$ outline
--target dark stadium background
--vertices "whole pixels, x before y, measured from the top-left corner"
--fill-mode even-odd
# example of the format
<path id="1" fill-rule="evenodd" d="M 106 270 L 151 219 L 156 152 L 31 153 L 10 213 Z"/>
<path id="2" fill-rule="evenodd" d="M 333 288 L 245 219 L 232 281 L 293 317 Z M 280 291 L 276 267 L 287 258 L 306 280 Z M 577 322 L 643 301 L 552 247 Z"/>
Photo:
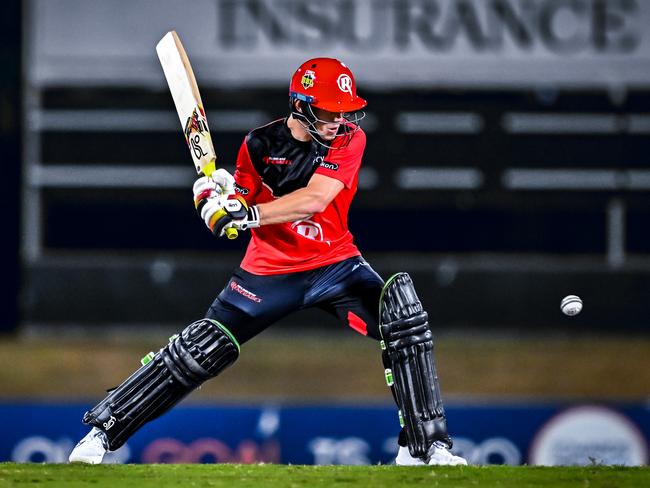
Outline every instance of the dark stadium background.
<path id="1" fill-rule="evenodd" d="M 370 101 L 365 127 L 369 138 L 359 190 L 349 221 L 359 246 L 385 276 L 401 269 L 414 273 L 426 303 L 441 326 L 614 328 L 644 329 L 650 312 L 646 301 L 650 246 L 648 189 L 650 88 L 647 83 L 627 83 L 625 65 L 618 77 L 604 69 L 613 82 L 591 81 L 584 73 L 578 83 L 555 83 L 526 74 L 520 83 L 448 82 L 409 88 L 407 81 L 427 65 L 417 61 L 391 85 L 378 85 L 381 68 L 358 78 L 361 93 Z M 3 117 L 5 225 L 10 232 L 7 270 L 16 292 L 7 296 L 5 327 L 15 327 L 17 304 L 21 324 L 90 323 L 179 323 L 203 310 L 241 255 L 245 239 L 230 243 L 206 235 L 188 203 L 189 172 L 186 149 L 175 125 L 172 102 L 164 83 L 136 82 L 137 72 L 122 82 L 112 72 L 124 67 L 108 63 L 106 82 L 91 70 L 102 68 L 102 61 L 78 57 L 68 81 L 63 70 L 38 68 L 48 52 L 34 41 L 25 45 L 20 59 L 20 4 L 13 1 L 4 16 Z M 491 2 L 488 7 L 499 13 L 511 37 L 524 52 L 536 43 L 579 64 L 585 45 L 597 55 L 624 54 L 643 47 L 644 37 L 626 24 L 637 3 L 586 1 L 570 3 L 540 1 L 539 40 L 523 34 L 512 19 L 516 2 Z M 256 84 L 211 81 L 224 68 L 200 62 L 197 71 L 221 164 L 230 169 L 246 130 L 287 113 L 286 83 L 276 76 L 264 86 L 265 68 L 253 72 Z M 248 14 L 265 33 L 256 35 L 281 48 L 295 42 L 280 22 L 271 2 L 226 3 L 217 2 L 222 20 Z M 465 31 L 451 23 L 446 37 L 437 40 L 442 54 L 466 35 L 477 53 L 495 48 L 481 37 L 477 3 L 455 2 Z M 568 293 L 580 293 L 587 304 L 584 314 L 566 323 L 558 313 L 559 300 Z M 234 21 L 218 24 L 217 43 L 248 45 L 254 41 Z M 406 8 L 435 11 L 436 2 L 374 2 L 379 14 L 389 12 L 401 20 Z M 559 34 L 550 20 L 563 15 L 589 26 L 585 38 Z M 396 24 L 433 43 L 419 25 Z M 349 2 L 338 2 L 345 15 L 360 14 Z M 303 2 L 296 2 L 294 28 L 300 27 Z M 184 37 L 212 39 L 216 34 L 183 32 Z M 510 65 L 503 63 L 504 79 L 512 76 Z M 163 286 L 165 305 L 155 299 Z M 31 11 L 31 18 L 55 13 Z M 394 43 L 406 42 L 398 29 Z M 40 39 L 27 30 L 23 39 Z M 204 288 L 192 285 L 198 282 L 215 284 Z M 28 83 L 15 83 L 21 73 Z M 23 211 L 19 227 L 16 208 Z M 279 2 L 278 10 L 294 4 Z M 15 259 L 20 242 L 22 259 Z M 249 61 L 239 67 L 250 72 Z"/>
<path id="2" fill-rule="evenodd" d="M 390 87 L 356 75 L 360 94 L 370 102 L 364 126 L 368 139 L 359 191 L 350 214 L 350 227 L 363 254 L 383 277 L 408 270 L 429 313 L 438 344 L 442 383 L 452 400 L 478 405 L 527 399 L 538 401 L 632 402 L 630 415 L 639 415 L 648 397 L 650 299 L 650 81 L 627 83 L 626 75 L 649 69 L 647 24 L 634 34 L 646 57 L 639 66 L 602 64 L 611 84 L 598 79 L 558 84 L 529 76 L 521 83 L 434 83 L 415 87 L 404 81 L 418 73 L 405 73 Z M 0 401 L 91 402 L 136 365 L 138 357 L 202 314 L 244 254 L 246 235 L 233 242 L 211 237 L 193 209 L 190 190 L 194 175 L 162 72 L 158 83 L 139 83 L 130 73 L 122 82 L 114 71 L 110 82 L 51 80 L 39 70 L 31 77 L 29 47 L 40 34 L 30 30 L 33 5 L 53 5 L 41 0 L 6 0 L 0 7 L 0 212 L 2 228 L 0 331 Z M 196 393 L 197 402 L 274 400 L 340 402 L 361 400 L 389 404 L 377 352 L 322 312 L 301 312 L 277 324 L 274 334 L 263 334 L 236 368 Z M 190 48 L 220 163 L 230 170 L 242 139 L 249 129 L 286 114 L 288 81 L 248 84 L 210 82 L 205 61 Z M 620 14 L 640 9 L 641 0 L 537 0 L 544 12 L 563 9 L 578 16 L 593 11 L 586 48 L 543 29 L 538 34 L 552 51 L 580 64 L 582 50 L 608 55 L 607 29 L 623 29 Z M 246 9 L 262 18 L 274 0 L 214 0 L 225 9 Z M 490 52 L 472 29 L 474 1 L 448 0 L 464 12 L 465 37 L 475 36 L 476 53 Z M 570 318 L 560 313 L 560 300 L 567 294 L 579 294 L 586 304 L 582 313 Z M 107 52 L 105 58 L 83 60 L 109 71 L 115 59 L 130 63 L 130 54 Z M 375 1 L 378 5 L 435 8 L 436 0 Z M 507 20 L 509 9 L 527 2 L 495 0 L 488 3 Z M 318 377 L 333 363 L 347 372 L 339 378 Z M 179 33 L 195 47 L 202 36 L 185 29 Z M 282 38 L 281 26 L 270 23 L 266 35 Z M 635 49 L 625 37 L 618 48 L 625 54 Z M 220 24 L 224 43 L 237 34 Z M 353 12 L 354 1 L 340 0 L 334 4 Z M 305 0 L 274 2 L 307 8 Z M 533 41 L 512 30 L 522 46 Z M 575 71 L 569 62 L 561 75 Z"/>

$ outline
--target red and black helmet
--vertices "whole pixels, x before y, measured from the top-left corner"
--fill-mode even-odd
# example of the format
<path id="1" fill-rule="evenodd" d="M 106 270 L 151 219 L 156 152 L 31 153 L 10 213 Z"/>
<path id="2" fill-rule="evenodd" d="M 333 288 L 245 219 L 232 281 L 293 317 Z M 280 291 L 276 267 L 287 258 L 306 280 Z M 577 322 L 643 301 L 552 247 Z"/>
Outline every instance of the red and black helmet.
<path id="1" fill-rule="evenodd" d="M 360 110 L 366 106 L 368 102 L 356 94 L 356 84 L 351 70 L 342 62 L 333 58 L 314 58 L 303 63 L 292 76 L 289 90 L 290 98 L 300 100 L 320 109 L 332 112 L 354 112 Z"/>

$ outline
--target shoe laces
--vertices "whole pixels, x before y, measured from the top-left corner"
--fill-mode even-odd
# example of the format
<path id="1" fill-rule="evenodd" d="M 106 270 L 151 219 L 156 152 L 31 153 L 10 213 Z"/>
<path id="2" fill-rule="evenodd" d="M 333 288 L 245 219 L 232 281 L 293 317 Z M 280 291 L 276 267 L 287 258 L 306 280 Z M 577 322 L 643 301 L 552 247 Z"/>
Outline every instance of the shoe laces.
<path id="1" fill-rule="evenodd" d="M 106 434 L 102 430 L 95 428 L 96 429 L 89 437 L 85 438 L 80 441 L 79 445 L 99 439 L 103 448 L 108 449 L 108 440 Z"/>
<path id="2" fill-rule="evenodd" d="M 442 455 L 447 458 L 452 458 L 453 454 L 451 453 L 447 444 L 441 441 L 435 441 L 432 445 L 430 452 L 430 456 L 434 454 Z"/>

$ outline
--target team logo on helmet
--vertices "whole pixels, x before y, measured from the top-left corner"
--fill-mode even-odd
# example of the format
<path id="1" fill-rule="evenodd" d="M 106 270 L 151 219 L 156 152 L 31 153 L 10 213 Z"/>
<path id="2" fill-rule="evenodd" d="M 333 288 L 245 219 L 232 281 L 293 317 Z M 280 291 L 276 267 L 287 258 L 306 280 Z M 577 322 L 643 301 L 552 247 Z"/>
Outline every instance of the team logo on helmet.
<path id="1" fill-rule="evenodd" d="M 352 92 L 352 80 L 350 76 L 344 73 L 339 75 L 337 79 L 337 84 L 340 90 L 345 93 L 350 93 L 348 94 L 353 95 Z"/>
<path id="2" fill-rule="evenodd" d="M 306 70 L 302 77 L 301 82 L 302 86 L 306 89 L 313 87 L 315 78 L 316 78 L 315 73 L 314 71 L 310 70 Z"/>

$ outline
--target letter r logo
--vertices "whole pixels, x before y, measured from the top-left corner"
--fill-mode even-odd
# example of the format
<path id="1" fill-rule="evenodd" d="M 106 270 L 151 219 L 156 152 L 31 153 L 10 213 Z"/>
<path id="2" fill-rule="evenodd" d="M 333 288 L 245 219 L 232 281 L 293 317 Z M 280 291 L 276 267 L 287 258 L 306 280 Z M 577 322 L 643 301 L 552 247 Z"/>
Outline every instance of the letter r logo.
<path id="1" fill-rule="evenodd" d="M 350 93 L 348 94 L 352 95 L 352 81 L 349 75 L 345 74 L 340 74 L 337 80 L 337 84 L 340 90 L 345 93 Z"/>

